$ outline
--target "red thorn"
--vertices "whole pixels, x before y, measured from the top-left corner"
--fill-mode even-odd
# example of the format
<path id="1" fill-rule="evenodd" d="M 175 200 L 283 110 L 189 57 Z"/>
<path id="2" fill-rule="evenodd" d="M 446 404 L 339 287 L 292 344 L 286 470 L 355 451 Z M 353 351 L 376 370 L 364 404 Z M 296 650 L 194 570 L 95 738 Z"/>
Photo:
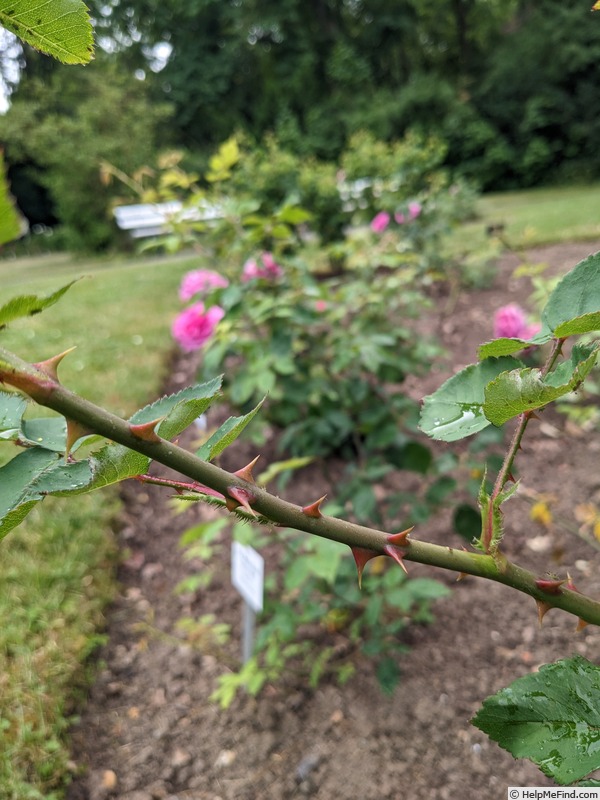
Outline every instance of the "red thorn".
<path id="1" fill-rule="evenodd" d="M 538 589 L 547 594 L 553 595 L 557 595 L 561 593 L 561 589 L 562 585 L 566 583 L 566 579 L 560 580 L 554 580 L 536 579 L 535 584 Z"/>
<path id="2" fill-rule="evenodd" d="M 536 603 L 538 611 L 538 619 L 541 628 L 543 620 L 545 615 L 553 606 L 543 601 L 536 599 Z"/>
<path id="3" fill-rule="evenodd" d="M 408 574 L 406 567 L 403 562 L 403 555 L 398 548 L 392 545 L 385 545 L 383 549 L 385 553 L 396 561 L 406 574 Z"/>
<path id="4" fill-rule="evenodd" d="M 238 506 L 242 506 L 248 513 L 254 517 L 257 517 L 250 504 L 255 498 L 254 494 L 250 491 L 242 487 L 231 486 L 226 489 L 229 496 L 226 500 L 226 506 L 231 511 L 235 510 Z"/>
<path id="5" fill-rule="evenodd" d="M 302 508 L 302 512 L 307 516 L 315 518 L 320 518 L 323 516 L 320 510 L 320 507 L 328 495 L 325 495 L 313 503 Z"/>
<path id="6" fill-rule="evenodd" d="M 257 462 L 261 456 L 256 456 L 251 462 L 244 467 L 237 471 L 232 474 L 250 483 L 254 484 L 255 480 L 252 473 L 252 469 Z"/>
<path id="7" fill-rule="evenodd" d="M 412 530 L 413 530 L 414 526 L 411 527 L 401 532 L 394 534 L 388 535 L 388 542 L 398 547 L 408 547 L 410 544 L 408 537 Z"/>
<path id="8" fill-rule="evenodd" d="M 146 423 L 138 424 L 129 424 L 130 431 L 135 438 L 153 443 L 159 443 L 163 440 L 156 434 L 155 429 L 159 422 L 161 422 L 164 417 L 162 417 Z"/>
<path id="9" fill-rule="evenodd" d="M 55 356 L 41 362 L 38 362 L 33 365 L 43 372 L 54 381 L 59 382 L 57 370 L 58 366 L 65 356 L 77 348 L 73 347 Z"/>
<path id="10" fill-rule="evenodd" d="M 512 472 L 509 472 L 507 475 L 505 482 L 505 483 L 510 482 L 515 483 L 516 481 L 514 476 Z"/>
<path id="11" fill-rule="evenodd" d="M 539 420 L 540 418 L 535 412 L 534 410 L 530 410 L 525 412 L 525 416 L 530 420 L 532 419 Z"/>
<path id="12" fill-rule="evenodd" d="M 67 432 L 65 450 L 65 459 L 69 456 L 72 448 L 76 441 L 82 437 L 93 433 L 93 431 L 78 422 L 67 418 L 66 420 L 67 424 Z"/>
<path id="13" fill-rule="evenodd" d="M 350 547 L 357 567 L 359 589 L 362 589 L 362 575 L 364 567 L 368 561 L 380 555 L 380 553 L 366 548 L 356 547 Z"/>
<path id="14" fill-rule="evenodd" d="M 575 631 L 576 633 L 579 632 L 589 625 L 589 623 L 584 620 L 585 619 L 579 618 L 578 621 Z"/>

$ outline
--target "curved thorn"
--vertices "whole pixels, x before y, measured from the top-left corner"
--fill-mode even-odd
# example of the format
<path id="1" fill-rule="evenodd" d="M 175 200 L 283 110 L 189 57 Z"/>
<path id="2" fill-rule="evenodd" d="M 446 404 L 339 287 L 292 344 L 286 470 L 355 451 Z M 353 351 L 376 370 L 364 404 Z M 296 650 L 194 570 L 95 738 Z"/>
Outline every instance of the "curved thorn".
<path id="1" fill-rule="evenodd" d="M 536 587 L 543 592 L 547 594 L 553 595 L 557 595 L 561 593 L 561 589 L 562 585 L 566 583 L 566 579 L 559 580 L 557 579 L 552 580 L 544 579 L 537 579 L 535 582 Z"/>
<path id="2" fill-rule="evenodd" d="M 254 494 L 248 490 L 242 487 L 231 486 L 226 489 L 229 496 L 226 500 L 226 506 L 231 511 L 241 505 L 246 511 L 246 512 L 256 518 L 256 515 L 250 504 L 255 498 Z"/>
<path id="3" fill-rule="evenodd" d="M 544 616 L 553 606 L 543 601 L 536 599 L 536 603 L 538 612 L 538 617 L 540 628 L 542 625 Z"/>
<path id="4" fill-rule="evenodd" d="M 414 528 L 414 526 L 412 526 L 405 530 L 395 534 L 388 535 L 388 542 L 398 547 L 408 547 L 410 544 L 408 537 L 411 532 Z"/>
<path id="5" fill-rule="evenodd" d="M 396 561 L 406 574 L 408 573 L 407 569 L 403 561 L 403 555 L 398 548 L 393 545 L 387 545 L 383 547 L 384 553 L 388 555 Z"/>
<path id="6" fill-rule="evenodd" d="M 138 424 L 129 424 L 130 431 L 134 437 L 147 442 L 156 443 L 160 443 L 162 440 L 155 431 L 156 426 L 165 418 L 161 417 L 146 423 Z"/>
<path id="7" fill-rule="evenodd" d="M 569 573 L 567 571 L 567 581 L 565 585 L 565 588 L 579 593 L 579 591 L 576 586 L 575 586 Z"/>
<path id="8" fill-rule="evenodd" d="M 64 357 L 76 349 L 76 347 L 74 346 L 59 354 L 46 360 L 34 363 L 33 366 L 39 369 L 56 382 L 60 382 L 58 377 L 57 368 Z"/>
<path id="9" fill-rule="evenodd" d="M 468 573 L 462 572 L 460 572 L 457 577 L 455 582 L 459 582 L 465 579 L 468 575 Z"/>
<path id="10" fill-rule="evenodd" d="M 323 516 L 320 510 L 320 507 L 328 495 L 325 495 L 313 503 L 302 508 L 302 512 L 307 516 L 315 518 L 320 518 Z"/>
<path id="11" fill-rule="evenodd" d="M 355 546 L 351 546 L 351 550 L 357 567 L 359 589 L 362 589 L 362 576 L 364 567 L 368 561 L 380 555 L 378 552 L 365 548 Z"/>
<path id="12" fill-rule="evenodd" d="M 579 618 L 578 621 L 575 631 L 577 633 L 584 629 L 584 628 L 588 626 L 589 623 L 584 620 L 585 619 Z"/>
<path id="13" fill-rule="evenodd" d="M 249 464 L 237 471 L 232 474 L 250 483 L 255 484 L 255 480 L 252 473 L 252 469 L 259 459 L 261 455 L 257 455 Z"/>

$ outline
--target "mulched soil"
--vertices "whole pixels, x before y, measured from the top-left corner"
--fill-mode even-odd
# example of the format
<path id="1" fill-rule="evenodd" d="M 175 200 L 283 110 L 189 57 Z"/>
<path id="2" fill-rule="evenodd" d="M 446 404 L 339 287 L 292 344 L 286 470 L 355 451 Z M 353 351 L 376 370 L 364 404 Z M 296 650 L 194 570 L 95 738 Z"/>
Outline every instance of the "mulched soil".
<path id="1" fill-rule="evenodd" d="M 600 630 L 591 626 L 576 634 L 574 618 L 557 610 L 549 612 L 540 628 L 534 601 L 502 586 L 470 578 L 455 584 L 455 576 L 410 563 L 409 574 L 437 577 L 453 587 L 452 595 L 436 604 L 434 624 L 411 627 L 407 637 L 412 649 L 401 659 L 402 680 L 393 697 L 382 695 L 369 660 L 359 658 L 355 675 L 343 688 L 328 682 L 311 692 L 291 678 L 281 686 L 270 686 L 256 699 L 241 694 L 225 712 L 208 700 L 219 675 L 238 658 L 241 604 L 228 578 L 229 564 L 221 564 L 209 589 L 185 594 L 173 593 L 178 582 L 202 566 L 185 560 L 177 542 L 182 532 L 196 521 L 218 515 L 214 509 L 195 507 L 176 516 L 167 490 L 131 482 L 123 488 L 124 509 L 117 528 L 124 554 L 119 573 L 120 593 L 107 618 L 109 642 L 101 651 L 98 675 L 73 736 L 74 779 L 67 800 L 249 800 L 311 797 L 317 800 L 376 800 L 409 797 L 413 800 L 443 800 L 460 797 L 506 797 L 507 786 L 553 786 L 533 764 L 515 760 L 468 723 L 484 698 L 540 665 L 578 652 L 593 661 L 600 657 Z M 575 507 L 584 502 L 600 504 L 599 432 L 581 430 L 549 409 L 527 436 L 518 462 L 525 490 L 507 505 L 505 552 L 508 557 L 540 572 L 569 573 L 580 589 L 598 596 L 600 583 L 595 550 L 573 532 Z M 490 337 L 493 310 L 508 302 L 526 303 L 531 287 L 528 279 L 511 277 L 518 260 L 511 254 L 502 257 L 492 288 L 461 293 L 452 309 L 440 302 L 424 324 L 434 327 L 453 357 L 425 380 L 408 382 L 406 390 L 418 398 L 437 387 L 454 370 L 474 360 L 476 345 Z M 182 616 L 212 613 L 233 627 L 232 641 L 219 652 L 186 641 L 176 623 Z M 554 273 L 563 272 L 600 247 L 600 243 L 552 246 L 527 253 L 531 262 L 547 262 Z M 324 493 L 324 477 L 316 467 L 299 472 L 286 496 L 304 504 Z M 443 514 L 413 532 L 418 539 L 461 545 Z M 555 519 L 548 528 L 529 519 L 531 490 L 546 494 Z M 179 388 L 193 379 L 193 360 L 186 356 L 175 363 L 169 391 Z M 224 467 L 237 469 L 254 455 L 242 441 L 225 453 Z"/>

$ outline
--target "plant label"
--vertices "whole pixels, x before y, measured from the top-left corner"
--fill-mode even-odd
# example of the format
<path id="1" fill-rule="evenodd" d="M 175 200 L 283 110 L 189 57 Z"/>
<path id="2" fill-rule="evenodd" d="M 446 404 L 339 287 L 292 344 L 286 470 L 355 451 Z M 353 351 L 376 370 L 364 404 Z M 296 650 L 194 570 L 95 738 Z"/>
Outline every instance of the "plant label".
<path id="1" fill-rule="evenodd" d="M 235 541 L 232 543 L 231 576 L 233 585 L 254 612 L 260 612 L 263 608 L 264 578 L 264 560 L 260 554 L 251 547 L 242 544 Z"/>

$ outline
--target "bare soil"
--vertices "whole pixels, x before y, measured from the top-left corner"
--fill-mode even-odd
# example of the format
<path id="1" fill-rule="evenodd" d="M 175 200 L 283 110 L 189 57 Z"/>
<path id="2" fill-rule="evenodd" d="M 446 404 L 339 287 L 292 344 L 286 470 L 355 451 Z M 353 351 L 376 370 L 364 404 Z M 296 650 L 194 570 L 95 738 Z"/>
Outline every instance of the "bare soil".
<path id="1" fill-rule="evenodd" d="M 357 660 L 355 676 L 343 688 L 329 682 L 312 691 L 290 679 L 281 686 L 270 686 L 256 699 L 241 694 L 225 712 L 208 700 L 219 674 L 238 659 L 241 603 L 228 578 L 228 564 L 223 564 L 209 589 L 181 595 L 173 588 L 200 565 L 184 560 L 178 541 L 182 531 L 214 509 L 193 509 L 175 517 L 167 490 L 132 482 L 123 488 L 124 511 L 118 527 L 124 554 L 119 572 L 120 592 L 106 620 L 110 641 L 101 652 L 98 676 L 73 737 L 73 757 L 76 773 L 67 800 L 274 800 L 309 797 L 319 800 L 376 800 L 409 797 L 413 800 L 445 800 L 460 797 L 505 798 L 508 785 L 549 786 L 553 784 L 532 763 L 517 761 L 468 723 L 485 697 L 545 663 L 578 653 L 594 661 L 600 657 L 600 630 L 590 626 L 575 634 L 576 620 L 559 610 L 550 611 L 540 628 L 534 601 L 502 586 L 470 578 L 455 584 L 455 577 L 410 563 L 410 574 L 438 577 L 453 587 L 450 597 L 435 604 L 435 623 L 409 629 L 410 651 L 401 659 L 402 681 L 392 697 L 382 695 L 369 660 Z M 549 409 L 527 436 L 518 464 L 525 488 L 509 505 L 504 549 L 508 557 L 541 573 L 569 574 L 580 590 L 600 595 L 597 551 L 578 536 L 574 510 L 582 503 L 600 504 L 599 431 L 584 431 Z M 454 370 L 474 360 L 477 344 L 490 338 L 493 311 L 509 301 L 526 305 L 531 289 L 529 279 L 511 277 L 518 260 L 509 253 L 500 260 L 493 287 L 461 293 L 452 309 L 441 300 L 424 325 L 434 327 L 452 356 L 424 381 L 407 383 L 407 390 L 417 398 L 434 389 Z M 213 613 L 234 628 L 231 641 L 219 654 L 186 641 L 176 623 L 182 616 Z M 541 248 L 528 254 L 531 261 L 548 263 L 554 273 L 564 272 L 600 246 L 587 243 Z M 299 472 L 287 496 L 304 504 L 323 494 L 324 478 L 317 468 Z M 461 544 L 443 515 L 413 532 L 424 540 Z M 530 519 L 530 492 L 544 492 L 555 519 L 547 526 Z M 174 366 L 170 390 L 181 387 L 193 377 L 193 360 L 181 357 Z M 225 467 L 237 469 L 254 455 L 241 442 L 226 452 Z"/>

